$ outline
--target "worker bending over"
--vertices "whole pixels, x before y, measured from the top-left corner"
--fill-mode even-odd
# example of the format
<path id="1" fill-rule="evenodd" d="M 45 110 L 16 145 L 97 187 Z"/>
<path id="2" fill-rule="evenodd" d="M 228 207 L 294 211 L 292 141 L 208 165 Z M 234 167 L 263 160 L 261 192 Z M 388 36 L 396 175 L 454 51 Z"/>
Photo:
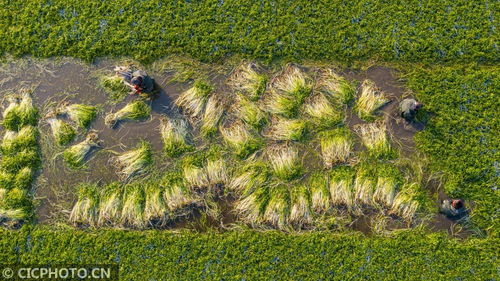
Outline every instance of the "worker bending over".
<path id="1" fill-rule="evenodd" d="M 400 107 L 401 117 L 410 122 L 414 120 L 417 112 L 424 105 L 411 98 L 407 98 L 407 99 L 402 100 L 399 106 Z"/>
<path id="2" fill-rule="evenodd" d="M 466 210 L 465 205 L 462 199 L 454 199 L 452 200 L 443 200 L 442 204 L 441 205 L 441 212 L 447 216 L 452 218 L 456 218 L 461 216 L 466 213 Z"/>
<path id="3" fill-rule="evenodd" d="M 121 76 L 123 79 L 125 84 L 132 88 L 131 94 L 140 94 L 145 93 L 149 94 L 153 92 L 154 88 L 154 81 L 145 71 L 141 70 L 132 71 L 131 69 L 124 67 L 116 67 L 115 70 L 117 75 Z"/>

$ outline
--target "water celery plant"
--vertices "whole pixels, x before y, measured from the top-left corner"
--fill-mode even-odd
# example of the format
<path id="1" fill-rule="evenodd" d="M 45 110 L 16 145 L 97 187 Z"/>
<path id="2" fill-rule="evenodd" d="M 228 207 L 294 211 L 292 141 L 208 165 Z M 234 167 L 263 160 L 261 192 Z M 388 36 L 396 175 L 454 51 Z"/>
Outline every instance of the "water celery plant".
<path id="1" fill-rule="evenodd" d="M 328 183 L 328 178 L 326 174 L 319 172 L 314 172 L 308 180 L 308 185 L 310 189 L 311 203 L 311 207 L 314 212 L 319 213 L 323 213 L 327 211 L 331 208 L 331 202 L 330 197 L 331 199 Z"/>
<path id="2" fill-rule="evenodd" d="M 337 125 L 341 124 L 343 121 L 343 111 L 339 106 L 335 107 L 322 93 L 317 93 L 308 100 L 304 105 L 304 112 L 311 117 L 314 122 L 315 126 L 321 128 L 330 128 Z"/>
<path id="3" fill-rule="evenodd" d="M 98 218 L 99 198 L 99 189 L 97 185 L 93 184 L 82 184 L 77 188 L 78 192 L 77 195 L 78 199 L 71 211 L 69 218 L 70 222 L 77 224 L 87 224 L 91 226 L 97 225 Z"/>
<path id="4" fill-rule="evenodd" d="M 51 118 L 47 120 L 48 125 L 49 124 L 52 131 L 52 134 L 58 145 L 65 145 L 71 143 L 76 136 L 76 130 L 68 123 L 60 119 L 55 118 Z"/>
<path id="5" fill-rule="evenodd" d="M 331 69 L 327 69 L 322 72 L 320 77 L 318 83 L 320 90 L 328 95 L 332 100 L 338 104 L 348 105 L 352 102 L 354 98 L 356 93 L 356 89 L 352 82 L 349 81 L 336 73 Z"/>
<path id="6" fill-rule="evenodd" d="M 145 141 L 140 141 L 135 149 L 130 150 L 123 153 L 117 156 L 112 159 L 112 163 L 119 169 L 119 174 L 122 180 L 127 180 L 132 177 L 141 174 L 145 173 L 152 163 L 153 161 L 151 149 L 151 145 Z"/>
<path id="7" fill-rule="evenodd" d="M 98 135 L 94 132 L 90 132 L 87 136 L 85 140 L 68 148 L 63 152 L 63 156 L 64 160 L 68 163 L 70 167 L 75 168 L 80 168 L 84 166 L 86 160 L 90 154 L 93 149 L 99 147 Z"/>
<path id="8" fill-rule="evenodd" d="M 325 167 L 330 168 L 337 164 L 346 163 L 349 159 L 352 153 L 353 145 L 354 143 L 352 135 L 349 129 L 343 128 L 340 128 L 332 130 L 326 131 L 320 133 L 319 138 L 321 153 Z"/>
<path id="9" fill-rule="evenodd" d="M 271 93 L 266 99 L 266 107 L 269 112 L 275 114 L 279 114 L 289 118 L 294 117 L 299 113 L 299 110 L 304 101 L 309 95 L 312 90 L 312 84 L 308 77 L 299 69 L 296 67 L 288 66 L 279 77 L 276 78 L 272 85 L 273 85 Z"/>
<path id="10" fill-rule="evenodd" d="M 147 223 L 144 216 L 145 200 L 145 194 L 143 188 L 138 184 L 126 185 L 123 195 L 123 203 L 121 212 L 120 223 L 123 227 L 124 226 L 139 228 L 144 228 Z"/>
<path id="11" fill-rule="evenodd" d="M 354 186 L 353 184 L 355 172 L 351 167 L 347 166 L 340 166 L 334 168 L 329 174 L 329 188 L 332 202 L 334 206 L 345 206 L 351 210 L 356 208 L 356 203 L 355 199 Z"/>
<path id="12" fill-rule="evenodd" d="M 123 201 L 123 191 L 124 187 L 117 183 L 112 183 L 107 185 L 102 189 L 99 204 L 99 208 L 98 219 L 97 223 L 99 226 L 110 225 L 114 225 L 118 223 L 121 217 L 121 213 Z"/>
<path id="13" fill-rule="evenodd" d="M 203 137 L 209 137 L 213 136 L 217 133 L 218 129 L 218 125 L 221 118 L 224 112 L 224 108 L 222 104 L 215 95 L 210 96 L 206 104 L 205 111 L 202 118 L 202 124 L 200 129 Z"/>
<path id="14" fill-rule="evenodd" d="M 19 96 L 13 96 L 8 98 L 10 102 L 8 106 L 3 113 L 3 117 L 2 124 L 6 129 L 14 131 L 18 131 L 22 127 L 27 125 L 36 126 L 38 122 L 39 113 L 37 108 L 33 104 L 31 93 L 27 91 L 23 91 Z"/>
<path id="15" fill-rule="evenodd" d="M 188 122 L 182 119 L 173 119 L 164 117 L 160 119 L 160 131 L 161 137 L 163 144 L 163 149 L 167 156 L 172 157 L 177 157 L 186 152 L 192 150 L 193 147 L 190 143 L 190 135 L 188 126 Z"/>
<path id="16" fill-rule="evenodd" d="M 374 115 L 378 109 L 389 102 L 389 101 L 385 94 L 378 89 L 373 81 L 369 80 L 365 80 L 362 84 L 360 93 L 356 101 L 355 109 L 359 117 L 365 120 L 370 121 L 374 119 Z"/>
<path id="17" fill-rule="evenodd" d="M 355 128 L 360 137 L 362 142 L 367 149 L 370 156 L 377 157 L 384 157 L 392 155 L 394 152 L 392 149 L 388 139 L 387 130 L 385 123 L 381 122 L 375 123 L 360 125 Z"/>
<path id="18" fill-rule="evenodd" d="M 254 63 L 245 64 L 238 68 L 230 78 L 230 82 L 235 89 L 240 92 L 244 93 L 251 101 L 255 101 L 259 99 L 261 95 L 265 92 L 267 84 L 268 78 L 265 74 L 259 73 L 259 67 Z"/>
<path id="19" fill-rule="evenodd" d="M 271 139 L 278 140 L 288 140 L 299 141 L 303 140 L 306 136 L 308 131 L 308 124 L 305 120 L 297 119 L 292 119 L 276 118 L 270 128 L 269 135 Z"/>
<path id="20" fill-rule="evenodd" d="M 247 125 L 255 129 L 259 129 L 267 123 L 267 118 L 266 114 L 262 111 L 257 103 L 253 102 L 244 96 L 238 94 L 235 106 L 235 113 L 237 117 L 241 120 Z"/>
<path id="21" fill-rule="evenodd" d="M 175 100 L 175 104 L 179 107 L 185 110 L 187 114 L 194 118 L 201 116 L 204 110 L 205 110 L 205 106 L 211 93 L 213 92 L 213 86 L 205 82 L 201 81 L 196 81 L 191 88 L 185 91 Z"/>
<path id="22" fill-rule="evenodd" d="M 150 116 L 151 110 L 149 106 L 143 101 L 136 100 L 127 104 L 127 105 L 115 113 L 109 113 L 105 118 L 105 122 L 108 126 L 113 127 L 120 121 L 131 120 L 140 120 L 148 118 Z"/>
<path id="23" fill-rule="evenodd" d="M 96 118 L 97 114 L 97 107 L 88 105 L 80 104 L 62 104 L 58 110 L 58 113 L 61 114 L 67 115 L 69 119 L 76 123 L 80 128 L 84 129 L 88 127 L 92 121 Z"/>
<path id="24" fill-rule="evenodd" d="M 118 102 L 123 100 L 127 96 L 130 91 L 130 89 L 124 82 L 122 77 L 116 75 L 112 75 L 106 76 L 104 75 L 99 77 L 99 84 L 109 96 L 113 102 Z"/>
<path id="25" fill-rule="evenodd" d="M 244 125 L 239 122 L 235 122 L 228 127 L 221 127 L 221 133 L 225 142 L 234 149 L 234 153 L 241 158 L 246 158 L 251 154 L 258 150 L 263 146 L 263 142 L 256 136 L 247 130 Z"/>
<path id="26" fill-rule="evenodd" d="M 289 146 L 276 146 L 268 149 L 267 154 L 274 175 L 279 178 L 283 180 L 291 180 L 296 178 L 302 175 L 303 169 L 302 164 L 298 156 L 298 151 L 296 148 Z"/>
<path id="27" fill-rule="evenodd" d="M 13 154 L 23 149 L 27 149 L 32 148 L 37 146 L 38 139 L 39 133 L 36 127 L 29 125 L 23 127 L 17 132 L 13 131 L 9 131 L 5 132 L 2 144 L 0 145 L 0 149 L 3 154 Z"/>

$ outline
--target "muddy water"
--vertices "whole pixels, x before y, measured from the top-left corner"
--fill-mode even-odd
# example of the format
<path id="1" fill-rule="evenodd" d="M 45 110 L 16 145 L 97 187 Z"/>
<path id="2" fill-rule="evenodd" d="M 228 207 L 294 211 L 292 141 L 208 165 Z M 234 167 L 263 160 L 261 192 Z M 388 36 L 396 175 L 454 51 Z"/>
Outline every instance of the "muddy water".
<path id="1" fill-rule="evenodd" d="M 87 169 L 75 171 L 67 168 L 60 155 L 64 148 L 57 147 L 51 137 L 49 126 L 43 121 L 41 122 L 42 138 L 43 169 L 38 179 L 38 185 L 35 196 L 38 200 L 37 217 L 40 222 L 48 222 L 66 214 L 73 204 L 75 199 L 74 184 L 84 182 L 98 182 L 107 183 L 118 180 L 115 168 L 108 162 L 114 152 L 121 152 L 132 148 L 142 139 L 148 140 L 152 145 L 153 151 L 160 151 L 162 146 L 158 129 L 159 122 L 158 115 L 170 112 L 171 99 L 184 89 L 181 85 L 162 85 L 159 96 L 152 105 L 152 114 L 151 119 L 144 122 L 128 122 L 119 124 L 114 128 L 110 128 L 104 124 L 105 113 L 117 110 L 136 97 L 129 96 L 122 102 L 115 104 L 108 103 L 107 94 L 97 86 L 96 72 L 111 72 L 115 64 L 105 61 L 92 65 L 83 64 L 73 60 L 65 59 L 60 61 L 35 61 L 27 60 L 19 65 L 11 65 L 12 69 L 4 69 L 0 75 L 0 92 L 5 93 L 24 87 L 35 87 L 34 100 L 37 106 L 42 109 L 42 116 L 48 113 L 53 105 L 63 100 L 72 103 L 82 103 L 96 105 L 100 108 L 100 112 L 90 129 L 98 131 L 102 147 L 93 154 Z M 85 139 L 85 132 L 80 132 L 74 144 Z M 162 164 L 163 159 L 155 159 L 158 166 Z"/>
<path id="2" fill-rule="evenodd" d="M 110 128 L 104 124 L 104 115 L 120 108 L 135 97 L 129 96 L 122 102 L 115 104 L 108 102 L 107 94 L 97 86 L 96 73 L 111 72 L 117 62 L 109 61 L 102 61 L 92 65 L 88 65 L 72 59 L 62 59 L 57 61 L 51 60 L 38 61 L 26 60 L 10 63 L 0 70 L 0 95 L 24 87 L 35 87 L 34 102 L 43 110 L 43 114 L 49 113 L 50 106 L 63 100 L 73 103 L 85 103 L 100 106 L 100 113 L 96 121 L 92 124 L 91 129 L 98 131 L 103 147 L 94 153 L 87 169 L 75 171 L 67 168 L 59 154 L 65 149 L 54 145 L 48 126 L 42 120 L 42 149 L 44 165 L 38 180 L 38 184 L 35 195 L 38 203 L 36 214 L 40 223 L 49 223 L 65 220 L 76 199 L 75 184 L 83 182 L 100 182 L 104 184 L 118 180 L 115 168 L 108 162 L 114 152 L 121 152 L 132 148 L 142 139 L 148 140 L 152 145 L 154 151 L 159 152 L 162 146 L 158 129 L 160 114 L 172 115 L 179 114 L 172 108 L 172 102 L 189 85 L 181 83 L 167 83 L 172 77 L 168 74 L 155 72 L 145 68 L 155 79 L 160 92 L 158 96 L 151 104 L 152 110 L 151 119 L 144 122 L 128 122 L 120 124 L 114 128 Z M 406 124 L 398 115 L 398 103 L 405 97 L 406 93 L 402 83 L 397 80 L 397 73 L 392 69 L 384 67 L 372 67 L 363 72 L 346 71 L 342 74 L 349 79 L 359 81 L 370 79 L 391 98 L 391 102 L 383 108 L 382 113 L 392 136 L 393 143 L 399 147 L 406 157 L 416 150 L 413 137 L 423 126 Z M 237 219 L 231 209 L 231 203 L 224 203 L 219 225 L 229 225 Z M 229 93 L 226 83 L 227 73 L 213 75 L 210 80 L 216 85 L 216 90 L 220 93 Z M 430 226 L 436 230 L 451 230 L 454 223 L 438 214 Z M 356 219 L 352 225 L 353 228 L 367 233 L 371 233 L 371 220 L 369 216 Z M 346 122 L 351 129 L 354 125 L 365 123 L 349 110 Z M 160 153 L 155 153 L 155 163 L 157 170 L 164 166 L 168 160 L 162 158 Z M 195 223 L 183 222 L 174 223 L 173 228 L 190 227 L 200 229 Z M 81 132 L 75 142 L 85 139 L 85 133 Z"/>

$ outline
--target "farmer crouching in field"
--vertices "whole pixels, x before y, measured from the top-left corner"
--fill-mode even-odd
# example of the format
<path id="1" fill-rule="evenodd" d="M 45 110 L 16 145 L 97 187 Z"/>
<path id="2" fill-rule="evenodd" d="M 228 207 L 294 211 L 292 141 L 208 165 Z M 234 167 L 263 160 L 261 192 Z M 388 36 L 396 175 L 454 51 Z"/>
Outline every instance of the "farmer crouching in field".
<path id="1" fill-rule="evenodd" d="M 441 212 L 447 216 L 451 218 L 456 218 L 460 217 L 465 214 L 466 214 L 467 211 L 465 207 L 464 201 L 461 199 L 454 199 L 452 200 L 443 200 L 442 204 L 441 205 Z"/>
<path id="2" fill-rule="evenodd" d="M 121 76 L 123 79 L 125 84 L 127 84 L 132 90 L 130 94 L 145 94 L 149 95 L 153 93 L 154 87 L 154 81 L 145 71 L 141 70 L 132 71 L 132 70 L 125 67 L 116 67 L 115 70 L 117 75 Z"/>
<path id="3" fill-rule="evenodd" d="M 401 117 L 403 117 L 406 121 L 410 122 L 414 121 L 417 111 L 424 105 L 411 98 L 407 98 L 402 101 L 401 102 L 399 106 L 400 107 Z"/>

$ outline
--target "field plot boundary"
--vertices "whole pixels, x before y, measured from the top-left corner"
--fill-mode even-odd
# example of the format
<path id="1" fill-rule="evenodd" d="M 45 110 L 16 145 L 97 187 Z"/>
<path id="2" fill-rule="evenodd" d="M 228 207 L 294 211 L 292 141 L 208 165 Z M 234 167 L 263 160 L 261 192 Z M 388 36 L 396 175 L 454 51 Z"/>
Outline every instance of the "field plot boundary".
<path id="1" fill-rule="evenodd" d="M 432 63 L 443 62 L 493 63 L 499 61 L 494 12 L 499 6 L 493 1 L 429 1 L 424 3 L 415 0 L 402 3 L 388 3 L 364 0 L 324 2 L 292 1 L 281 0 L 269 1 L 236 0 L 174 1 L 168 2 L 120 0 L 83 4 L 78 0 L 36 1 L 17 0 L 8 2 L 8 8 L 1 10 L 0 35 L 0 53 L 18 56 L 31 55 L 42 57 L 69 56 L 90 60 L 106 56 L 127 56 L 142 61 L 151 61 L 172 54 L 181 54 L 207 61 L 213 61 L 231 55 L 239 55 L 254 59 L 333 60 L 343 62 L 362 60 L 420 62 Z"/>
<path id="2" fill-rule="evenodd" d="M 197 280 L 202 279 L 217 280 L 227 278 L 253 280 L 272 279 L 289 280 L 315 280 L 319 279 L 338 280 L 354 279 L 385 280 L 411 280 L 415 279 L 442 280 L 447 278 L 493 280 L 498 278 L 498 239 L 473 239 L 463 242 L 452 240 L 441 234 L 427 234 L 417 231 L 401 232 L 391 237 L 374 237 L 368 238 L 358 234 L 311 233 L 299 235 L 291 235 L 275 232 L 232 231 L 220 234 L 212 233 L 183 233 L 175 234 L 157 231 L 131 231 L 105 230 L 94 232 L 86 232 L 65 228 L 28 228 L 16 232 L 0 230 L 0 259 L 4 263 L 18 263 L 61 264 L 78 262 L 84 264 L 120 264 L 120 280 L 156 279 L 167 280 Z"/>

